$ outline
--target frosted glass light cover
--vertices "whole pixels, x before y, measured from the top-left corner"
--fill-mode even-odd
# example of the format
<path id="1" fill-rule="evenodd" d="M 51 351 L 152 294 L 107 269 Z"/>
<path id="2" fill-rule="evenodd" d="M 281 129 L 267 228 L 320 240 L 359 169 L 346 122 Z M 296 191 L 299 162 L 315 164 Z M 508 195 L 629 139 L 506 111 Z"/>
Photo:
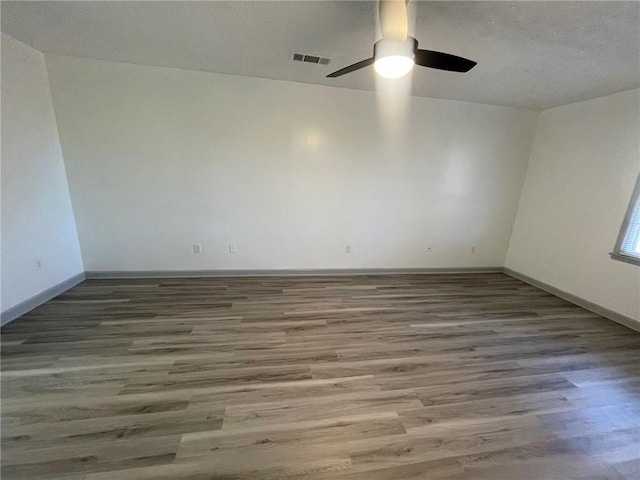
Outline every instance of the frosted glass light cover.
<path id="1" fill-rule="evenodd" d="M 398 78 L 403 76 L 410 72 L 414 64 L 413 56 L 418 43 L 413 38 L 409 37 L 403 40 L 383 38 L 374 45 L 374 70 L 381 76 L 387 78 Z"/>
<path id="2" fill-rule="evenodd" d="M 414 65 L 414 62 L 412 58 L 404 56 L 388 56 L 376 60 L 374 64 L 374 68 L 377 73 L 383 77 L 388 78 L 399 78 L 409 73 L 412 69 Z"/>

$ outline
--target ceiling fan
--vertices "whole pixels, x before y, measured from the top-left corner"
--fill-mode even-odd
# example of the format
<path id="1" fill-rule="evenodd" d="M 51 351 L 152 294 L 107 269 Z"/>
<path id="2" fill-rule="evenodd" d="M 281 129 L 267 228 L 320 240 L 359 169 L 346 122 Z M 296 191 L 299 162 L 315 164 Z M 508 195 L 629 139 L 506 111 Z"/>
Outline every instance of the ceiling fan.
<path id="1" fill-rule="evenodd" d="M 383 37 L 375 43 L 373 49 L 373 56 L 327 75 L 330 78 L 338 77 L 372 65 L 378 74 L 386 78 L 399 78 L 409 73 L 415 64 L 421 66 L 442 70 L 457 72 L 467 72 L 475 66 L 477 62 L 461 57 L 446 53 L 422 49 L 418 49 L 418 42 L 415 38 L 408 36 L 407 0 L 379 0 L 379 18 Z"/>

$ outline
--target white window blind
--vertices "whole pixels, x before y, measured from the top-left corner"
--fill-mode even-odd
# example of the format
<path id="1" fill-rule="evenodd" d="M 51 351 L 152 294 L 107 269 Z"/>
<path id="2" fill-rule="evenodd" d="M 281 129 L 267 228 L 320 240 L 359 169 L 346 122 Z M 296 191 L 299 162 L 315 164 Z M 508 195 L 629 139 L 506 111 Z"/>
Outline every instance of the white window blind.
<path id="1" fill-rule="evenodd" d="M 640 175 L 639 175 L 618 239 L 612 257 L 616 259 L 626 261 L 640 265 Z"/>
<path id="2" fill-rule="evenodd" d="M 640 257 L 640 198 L 636 196 L 635 201 L 635 205 L 633 205 L 632 212 L 629 220 L 624 238 L 621 245 L 621 253 Z"/>

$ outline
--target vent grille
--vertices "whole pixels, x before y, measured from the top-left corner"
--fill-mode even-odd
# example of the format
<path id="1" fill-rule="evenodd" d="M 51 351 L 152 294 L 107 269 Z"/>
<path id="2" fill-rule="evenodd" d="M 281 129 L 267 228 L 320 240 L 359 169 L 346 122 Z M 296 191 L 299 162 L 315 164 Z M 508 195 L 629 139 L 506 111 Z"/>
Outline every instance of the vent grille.
<path id="1" fill-rule="evenodd" d="M 293 53 L 292 60 L 297 61 L 311 63 L 323 65 L 327 65 L 331 62 L 330 58 L 318 56 L 319 55 L 313 55 L 297 53 Z"/>

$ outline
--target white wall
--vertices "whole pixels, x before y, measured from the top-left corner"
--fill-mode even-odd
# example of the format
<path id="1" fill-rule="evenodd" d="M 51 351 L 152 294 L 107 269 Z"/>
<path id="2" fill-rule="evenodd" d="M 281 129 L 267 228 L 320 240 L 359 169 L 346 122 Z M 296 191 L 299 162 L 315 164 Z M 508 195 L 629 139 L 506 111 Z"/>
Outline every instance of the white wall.
<path id="1" fill-rule="evenodd" d="M 413 97 L 405 148 L 393 150 L 381 136 L 374 93 L 270 80 L 57 56 L 46 56 L 51 85 L 86 270 L 235 269 L 430 267 L 503 266 L 538 113 L 525 110 Z M 202 254 L 192 254 L 192 243 L 202 244 Z M 229 254 L 228 244 L 238 244 L 238 254 Z M 345 254 L 345 244 L 352 245 L 352 254 Z"/>
<path id="2" fill-rule="evenodd" d="M 83 267 L 55 120 L 44 57 L 40 52 L 2 33 L 2 65 L 1 97 L 2 105 L 1 154 L 1 259 L 2 265 L 1 308 L 2 312 L 82 272 Z M 40 259 L 42 268 L 36 269 L 35 259 Z"/>
<path id="3" fill-rule="evenodd" d="M 640 89 L 547 110 L 541 113 L 506 263 L 507 267 L 636 320 L 640 320 L 640 267 L 611 260 L 608 254 L 612 251 L 640 169 Z"/>

